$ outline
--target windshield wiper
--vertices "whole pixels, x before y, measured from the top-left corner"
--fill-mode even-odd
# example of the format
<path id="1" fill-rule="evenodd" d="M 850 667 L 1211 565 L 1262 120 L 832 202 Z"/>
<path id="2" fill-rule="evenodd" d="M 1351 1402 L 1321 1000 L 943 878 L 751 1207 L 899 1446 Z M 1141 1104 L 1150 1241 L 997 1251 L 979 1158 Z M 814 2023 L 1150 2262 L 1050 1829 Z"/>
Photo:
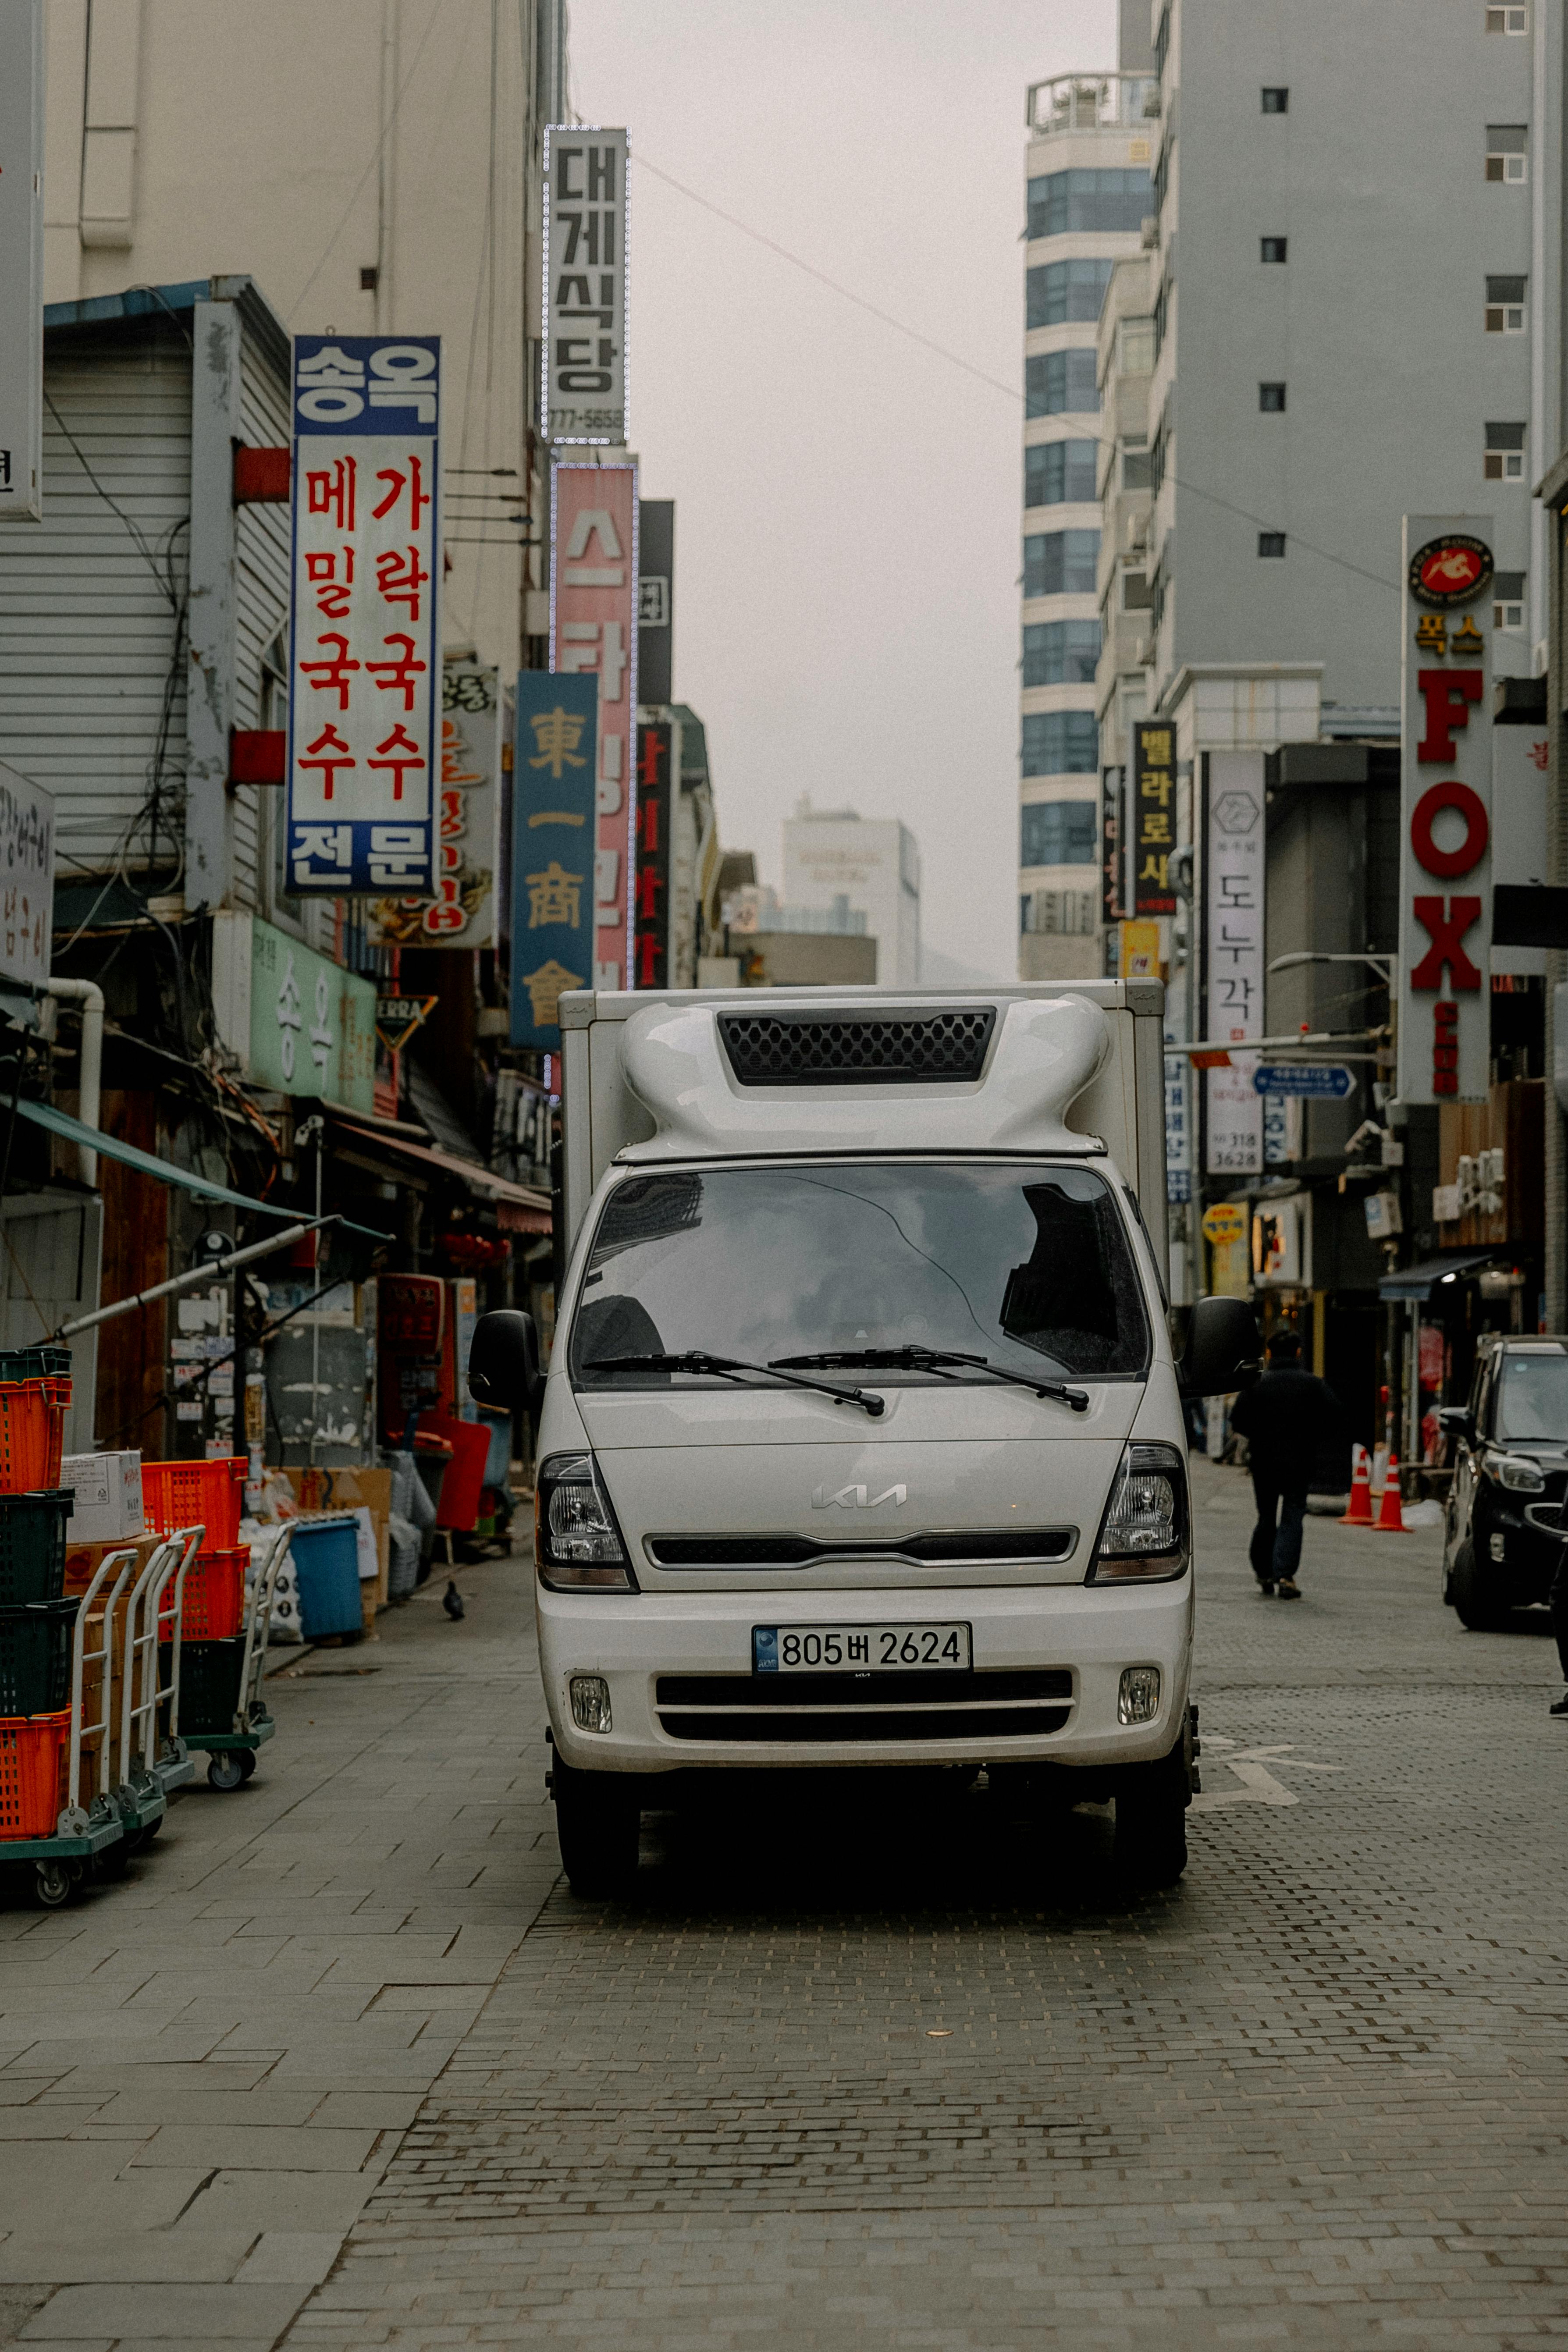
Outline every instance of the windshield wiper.
<path id="1" fill-rule="evenodd" d="M 872 1417 L 879 1417 L 885 1410 L 885 1400 L 877 1394 L 857 1388 L 841 1388 L 824 1381 L 797 1377 L 781 1365 L 763 1364 L 712 1355 L 698 1349 L 679 1353 L 641 1353 L 588 1360 L 583 1368 L 589 1371 L 647 1370 L 709 1375 L 727 1378 L 744 1373 L 773 1378 L 831 1398 L 837 1402 L 858 1404 Z"/>
<path id="2" fill-rule="evenodd" d="M 1003 1381 L 1028 1388 L 1038 1396 L 1066 1402 L 1074 1412 L 1088 1412 L 1090 1401 L 1087 1391 L 1052 1381 L 1043 1381 L 1016 1370 L 996 1366 L 980 1355 L 932 1350 L 914 1344 L 900 1347 L 834 1351 L 775 1360 L 772 1368 L 792 1367 L 830 1369 L 844 1368 L 929 1370 L 934 1371 L 955 1366 L 980 1369 Z"/>

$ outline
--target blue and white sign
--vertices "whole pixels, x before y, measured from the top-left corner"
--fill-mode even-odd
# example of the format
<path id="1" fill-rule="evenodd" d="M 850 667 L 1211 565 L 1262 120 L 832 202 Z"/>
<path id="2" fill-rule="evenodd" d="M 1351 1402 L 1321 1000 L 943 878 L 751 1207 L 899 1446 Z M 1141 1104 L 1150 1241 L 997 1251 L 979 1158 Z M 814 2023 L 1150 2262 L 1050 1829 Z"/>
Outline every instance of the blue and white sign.
<path id="1" fill-rule="evenodd" d="M 288 740 L 287 887 L 291 894 L 435 896 L 435 827 L 441 741 L 439 450 L 441 382 L 439 338 L 299 335 L 293 344 L 292 580 Z"/>
<path id="2" fill-rule="evenodd" d="M 1350 1094 L 1354 1081 L 1352 1071 L 1344 1066 L 1281 1066 L 1260 1065 L 1253 1072 L 1252 1084 L 1257 1094 L 1319 1099 L 1342 1100 Z"/>
<path id="3" fill-rule="evenodd" d="M 526 670 L 518 675 L 512 808 L 511 1044 L 531 1050 L 554 1054 L 562 1049 L 557 1002 L 562 992 L 594 985 L 595 870 L 599 675 L 592 671 L 564 675 Z"/>

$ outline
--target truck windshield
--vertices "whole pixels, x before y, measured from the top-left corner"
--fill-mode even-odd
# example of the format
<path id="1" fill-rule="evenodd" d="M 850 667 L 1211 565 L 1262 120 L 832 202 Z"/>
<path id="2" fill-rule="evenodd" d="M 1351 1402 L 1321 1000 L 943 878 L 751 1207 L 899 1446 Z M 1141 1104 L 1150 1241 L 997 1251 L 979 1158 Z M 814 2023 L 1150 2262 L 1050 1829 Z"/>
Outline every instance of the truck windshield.
<path id="1" fill-rule="evenodd" d="M 1508 1442 L 1568 1444 L 1568 1352 L 1509 1352 L 1506 1356 L 1496 1418 L 1498 1437 Z"/>
<path id="2" fill-rule="evenodd" d="M 668 1387 L 674 1374 L 647 1368 L 594 1369 L 601 1359 L 702 1350 L 765 1363 L 832 1352 L 910 1348 L 982 1355 L 1011 1370 L 1111 1378 L 1135 1376 L 1147 1369 L 1150 1331 L 1125 1227 L 1110 1185 L 1086 1170 L 1057 1166 L 878 1164 L 654 1172 L 626 1178 L 604 1203 L 570 1334 L 571 1378 L 587 1388 Z M 984 1370 L 911 1365 L 875 1371 L 877 1384 L 986 1381 Z"/>

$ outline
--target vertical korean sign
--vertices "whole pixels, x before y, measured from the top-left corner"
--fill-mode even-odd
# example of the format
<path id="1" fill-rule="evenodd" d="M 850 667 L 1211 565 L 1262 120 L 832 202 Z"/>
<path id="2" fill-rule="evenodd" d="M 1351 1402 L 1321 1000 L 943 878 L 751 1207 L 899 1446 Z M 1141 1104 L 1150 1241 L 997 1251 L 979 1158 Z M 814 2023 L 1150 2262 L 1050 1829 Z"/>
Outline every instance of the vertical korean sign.
<path id="1" fill-rule="evenodd" d="M 1173 731 L 1168 724 L 1138 722 L 1132 728 L 1134 755 L 1131 820 L 1131 904 L 1124 910 L 1136 919 L 1173 915 L 1177 903 L 1169 873 L 1169 860 L 1176 845 L 1173 749 Z"/>
<path id="2" fill-rule="evenodd" d="M 512 825 L 511 1045 L 539 1052 L 560 1052 L 559 994 L 591 985 L 593 963 L 596 681 L 592 676 L 561 677 L 527 670 L 518 677 Z"/>
<path id="3" fill-rule="evenodd" d="M 614 991 L 630 983 L 633 885 L 635 878 L 635 714 L 637 697 L 637 489 L 636 463 L 565 463 L 556 465 L 552 477 L 552 671 L 560 675 L 595 672 L 598 682 L 597 834 L 594 865 L 595 941 L 592 985 Z"/>
<path id="4" fill-rule="evenodd" d="M 41 515 L 42 461 L 41 455 L 43 313 L 44 22 L 42 0 L 13 0 L 0 11 L 0 520 L 17 516 L 37 519 Z"/>
<path id="5" fill-rule="evenodd" d="M 439 577 L 439 339 L 308 335 L 294 339 L 291 605 L 288 761 L 287 886 L 293 894 L 435 896 L 434 815 L 440 763 L 442 674 L 437 612 Z"/>
<path id="6" fill-rule="evenodd" d="M 1408 517 L 1405 520 L 1398 1093 L 1405 1103 L 1487 1102 L 1490 1070 L 1490 1003 L 1492 720 L 1489 693 L 1486 593 L 1492 576 L 1491 517 Z"/>
<path id="7" fill-rule="evenodd" d="M 627 135 L 624 129 L 598 130 L 552 124 L 545 130 L 543 176 L 542 408 L 551 442 L 621 446 L 626 442 Z"/>
<path id="8" fill-rule="evenodd" d="M 500 693 L 498 672 L 464 657 L 442 665 L 442 708 L 437 807 L 437 878 L 434 897 L 383 897 L 365 908 L 366 935 L 373 945 L 445 946 L 480 949 L 493 947 L 497 936 L 502 759 Z"/>
<path id="9" fill-rule="evenodd" d="M 634 986 L 640 988 L 661 988 L 668 984 L 670 909 L 669 904 L 672 725 L 659 721 L 638 728 Z"/>
<path id="10" fill-rule="evenodd" d="M 1207 754 L 1207 1030 L 1213 1040 L 1237 1044 L 1261 1035 L 1264 992 L 1265 791 L 1262 753 L 1247 751 Z M 1234 1177 L 1262 1172 L 1264 1104 L 1251 1084 L 1256 1055 L 1232 1054 L 1230 1066 L 1207 1069 L 1206 1173 Z"/>

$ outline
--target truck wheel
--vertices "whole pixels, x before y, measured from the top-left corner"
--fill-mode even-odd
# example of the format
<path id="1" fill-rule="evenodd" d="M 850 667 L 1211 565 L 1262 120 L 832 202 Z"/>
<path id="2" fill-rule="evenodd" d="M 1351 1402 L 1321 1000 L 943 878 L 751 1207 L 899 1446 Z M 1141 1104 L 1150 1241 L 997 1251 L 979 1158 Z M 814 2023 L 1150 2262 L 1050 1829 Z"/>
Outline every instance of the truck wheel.
<path id="1" fill-rule="evenodd" d="M 557 1751 L 552 1761 L 552 1790 L 563 1865 L 574 1895 L 592 1898 L 621 1895 L 629 1890 L 637 1875 L 640 1823 L 639 1791 L 636 1783 L 622 1774 L 586 1772 L 567 1764 Z"/>
<path id="2" fill-rule="evenodd" d="M 1123 1768 L 1116 1780 L 1113 1862 L 1117 1874 L 1137 1887 L 1154 1888 L 1174 1885 L 1187 1864 L 1184 1814 L 1191 1798 L 1184 1743 L 1179 1742 L 1165 1758 L 1152 1763 Z"/>
<path id="3" fill-rule="evenodd" d="M 1469 1631 L 1500 1631 L 1509 1621 L 1509 1609 L 1481 1582 L 1472 1540 L 1466 1539 L 1455 1555 L 1450 1579 L 1452 1601 L 1462 1624 Z"/>

